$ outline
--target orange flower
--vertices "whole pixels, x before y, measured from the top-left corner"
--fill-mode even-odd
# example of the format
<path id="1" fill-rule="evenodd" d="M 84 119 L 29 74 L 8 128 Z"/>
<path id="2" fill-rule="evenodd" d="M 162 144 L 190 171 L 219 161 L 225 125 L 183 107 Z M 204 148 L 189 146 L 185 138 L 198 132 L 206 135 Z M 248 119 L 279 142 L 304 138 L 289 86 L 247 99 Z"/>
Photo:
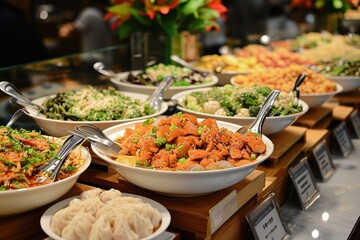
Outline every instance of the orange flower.
<path id="1" fill-rule="evenodd" d="M 153 1 L 151 0 L 143 0 L 145 7 L 146 13 L 151 20 L 155 18 L 156 12 L 159 12 L 163 14 L 168 14 L 170 10 L 178 6 L 179 2 L 179 0 L 159 0 L 153 3 Z"/>

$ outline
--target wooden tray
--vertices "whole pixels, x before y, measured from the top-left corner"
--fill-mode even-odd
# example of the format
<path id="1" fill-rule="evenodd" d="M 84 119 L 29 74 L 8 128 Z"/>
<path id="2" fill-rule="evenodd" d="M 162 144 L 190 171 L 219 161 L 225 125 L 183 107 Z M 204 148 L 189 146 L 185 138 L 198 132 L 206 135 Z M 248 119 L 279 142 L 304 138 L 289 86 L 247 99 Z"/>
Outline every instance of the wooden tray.
<path id="1" fill-rule="evenodd" d="M 332 112 L 333 106 L 323 104 L 323 105 L 316 108 L 311 109 L 305 114 L 297 119 L 294 125 L 301 126 L 309 128 L 315 128 L 322 129 L 327 128 L 330 124 L 332 120 Z"/>
<path id="2" fill-rule="evenodd" d="M 285 158 L 291 158 L 299 153 L 302 149 L 303 145 L 305 141 L 305 135 L 307 128 L 295 126 L 290 126 L 282 131 L 275 134 L 270 135 L 269 137 L 274 144 L 274 151 L 270 157 L 270 158 L 264 161 L 262 165 L 274 166 L 280 161 Z"/>
<path id="3" fill-rule="evenodd" d="M 356 90 L 354 90 L 354 91 L 337 94 L 335 97 L 341 105 L 351 106 L 356 108 L 360 109 L 360 89 Z"/>
<path id="4" fill-rule="evenodd" d="M 80 176 L 80 181 L 88 184 L 92 184 L 105 189 L 110 188 L 116 188 L 123 192 L 136 194 L 150 198 L 162 204 L 168 209 L 172 216 L 171 227 L 177 230 L 185 232 L 192 233 L 194 238 L 199 239 L 211 238 L 211 235 L 215 234 L 217 230 L 224 225 L 229 227 L 226 220 L 236 213 L 254 197 L 262 190 L 265 185 L 265 176 L 263 171 L 255 170 L 242 181 L 229 188 L 205 196 L 186 198 L 182 198 L 159 195 L 160 194 L 145 190 L 129 183 L 118 175 L 93 168 L 90 168 Z M 228 231 L 234 231 L 227 234 L 237 234 L 238 229 L 228 229 Z M 255 202 L 249 205 L 254 206 Z"/>
<path id="5" fill-rule="evenodd" d="M 268 195 L 269 193 L 274 192 L 277 201 L 280 206 L 286 201 L 289 196 L 289 191 L 291 184 L 288 172 L 289 167 L 295 164 L 304 157 L 309 155 L 314 147 L 318 144 L 324 139 L 329 141 L 330 133 L 327 129 L 307 129 L 305 135 L 305 141 L 302 143 L 297 143 L 296 148 L 291 148 L 277 164 L 271 167 L 262 165 L 257 169 L 264 171 L 266 176 L 265 181 L 265 186 L 259 194 L 258 197 L 258 201 L 260 201 Z"/>

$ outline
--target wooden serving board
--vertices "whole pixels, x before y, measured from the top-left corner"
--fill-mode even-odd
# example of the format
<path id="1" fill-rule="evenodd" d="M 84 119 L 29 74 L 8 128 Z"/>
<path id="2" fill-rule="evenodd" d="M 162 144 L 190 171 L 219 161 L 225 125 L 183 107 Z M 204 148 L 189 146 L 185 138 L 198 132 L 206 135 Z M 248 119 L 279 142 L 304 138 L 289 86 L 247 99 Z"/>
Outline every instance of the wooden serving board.
<path id="1" fill-rule="evenodd" d="M 189 233 L 196 239 L 211 239 L 213 234 L 216 234 L 217 230 L 225 226 L 229 227 L 227 219 L 235 214 L 253 198 L 258 194 L 265 185 L 265 176 L 263 171 L 255 170 L 251 173 L 242 181 L 226 189 L 204 196 L 184 198 L 165 196 L 140 188 L 128 182 L 116 174 L 110 173 L 93 168 L 90 168 L 80 176 L 80 181 L 106 189 L 110 188 L 114 188 L 123 192 L 136 194 L 150 198 L 164 205 L 169 211 L 172 218 L 171 223 L 171 227 L 177 230 Z M 230 234 L 238 234 L 239 229 L 229 229 Z M 255 206 L 255 202 L 249 205 Z"/>
<path id="2" fill-rule="evenodd" d="M 356 89 L 358 90 L 354 90 L 354 91 L 337 94 L 335 97 L 341 105 L 344 105 L 354 107 L 358 109 L 360 109 L 360 89 Z"/>
<path id="3" fill-rule="evenodd" d="M 298 154 L 299 154 L 302 149 L 303 145 L 305 141 L 305 135 L 307 128 L 295 126 L 289 126 L 282 131 L 271 135 L 269 137 L 274 144 L 274 150 L 271 156 L 265 161 L 264 161 L 262 165 L 273 166 L 277 164 L 285 158 L 292 158 Z"/>
<path id="4" fill-rule="evenodd" d="M 312 149 L 324 139 L 329 143 L 330 131 L 326 129 L 307 129 L 305 135 L 305 139 L 304 143 L 300 144 L 285 154 L 285 157 L 275 165 L 271 167 L 262 165 L 257 169 L 264 171 L 266 176 L 265 181 L 265 186 L 259 194 L 258 197 L 258 201 L 266 197 L 269 193 L 274 192 L 277 201 L 279 205 L 282 205 L 287 199 L 289 195 L 289 191 L 291 184 L 290 177 L 289 179 L 288 169 L 293 165 L 297 163 L 302 158 L 311 154 Z"/>
<path id="5" fill-rule="evenodd" d="M 309 128 L 316 128 L 320 129 L 327 128 L 330 124 L 332 120 L 332 111 L 333 107 L 332 106 L 324 104 L 320 106 L 309 110 L 307 113 L 300 117 L 295 121 L 294 125 L 301 126 Z"/>

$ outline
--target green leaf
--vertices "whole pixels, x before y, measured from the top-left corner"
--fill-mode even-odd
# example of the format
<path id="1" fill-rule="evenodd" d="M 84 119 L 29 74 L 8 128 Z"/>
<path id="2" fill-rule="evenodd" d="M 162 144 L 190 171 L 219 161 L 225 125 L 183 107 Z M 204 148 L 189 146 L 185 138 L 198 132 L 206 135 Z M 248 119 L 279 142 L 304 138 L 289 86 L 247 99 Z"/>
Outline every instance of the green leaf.
<path id="1" fill-rule="evenodd" d="M 204 5 L 205 1 L 203 0 L 191 0 L 189 1 L 183 5 L 181 11 L 184 15 L 188 15 L 192 14 L 198 10 L 198 9 Z"/>
<path id="2" fill-rule="evenodd" d="M 133 32 L 137 30 L 136 24 L 130 21 L 126 21 L 125 23 L 124 21 L 118 29 L 117 34 L 120 39 L 124 39 L 128 37 Z"/>
<path id="3" fill-rule="evenodd" d="M 219 27 L 218 23 L 213 21 L 201 19 L 196 19 L 196 20 L 189 24 L 189 26 L 190 30 L 195 31 L 200 31 L 204 32 L 206 27 Z"/>
<path id="4" fill-rule="evenodd" d="M 199 16 L 200 18 L 209 19 L 215 19 L 220 17 L 220 15 L 215 9 L 207 8 L 203 8 L 199 9 Z"/>
<path id="5" fill-rule="evenodd" d="M 131 13 L 137 21 L 138 21 L 142 24 L 146 26 L 150 26 L 151 24 L 151 20 L 147 17 L 140 15 L 136 9 L 131 9 Z"/>
<path id="6" fill-rule="evenodd" d="M 123 4 L 119 4 L 109 7 L 108 10 L 109 12 L 121 15 L 130 15 L 131 11 L 131 5 L 128 3 L 121 3 Z"/>

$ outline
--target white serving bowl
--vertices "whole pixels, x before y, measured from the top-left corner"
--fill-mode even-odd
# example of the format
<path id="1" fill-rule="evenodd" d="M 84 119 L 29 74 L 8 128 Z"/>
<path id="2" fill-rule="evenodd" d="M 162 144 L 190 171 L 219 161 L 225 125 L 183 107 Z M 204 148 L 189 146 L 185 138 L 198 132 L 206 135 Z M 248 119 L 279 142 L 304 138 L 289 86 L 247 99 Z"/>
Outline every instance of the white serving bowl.
<path id="1" fill-rule="evenodd" d="M 150 117 L 155 117 L 164 113 L 168 109 L 168 105 L 164 102 L 162 102 L 161 109 L 157 112 L 150 115 L 137 118 L 116 120 L 100 121 L 72 121 L 58 120 L 47 118 L 45 116 L 37 114 L 31 107 L 27 107 L 27 109 L 30 113 L 29 116 L 33 118 L 40 128 L 49 135 L 59 137 L 65 136 L 69 134 L 69 131 L 74 131 L 74 127 L 81 124 L 91 124 L 101 129 L 102 130 L 115 125 L 126 122 L 149 118 Z M 136 93 L 124 92 L 125 95 L 134 98 L 141 100 L 140 101 L 144 102 L 150 97 L 147 95 Z M 54 97 L 55 95 L 44 97 L 37 99 L 33 100 L 34 103 L 40 105 L 49 97 Z"/>
<path id="2" fill-rule="evenodd" d="M 177 104 L 178 110 L 194 115 L 198 117 L 207 118 L 214 118 L 218 120 L 225 121 L 245 126 L 248 126 L 253 123 L 256 117 L 246 117 L 226 116 L 222 116 L 218 115 L 199 112 L 191 110 L 185 108 L 183 103 L 185 96 L 193 92 L 198 91 L 208 91 L 212 88 L 205 88 L 201 89 L 184 91 L 173 96 L 172 98 Z M 305 114 L 309 109 L 308 105 L 303 101 L 299 99 L 299 103 L 302 107 L 303 111 L 299 113 L 285 116 L 278 116 L 266 117 L 264 124 L 262 128 L 262 132 L 266 135 L 270 135 L 281 131 L 296 121 L 297 118 Z"/>
<path id="3" fill-rule="evenodd" d="M 91 157 L 89 152 L 86 148 L 82 147 L 81 152 L 82 158 L 85 159 L 84 165 L 73 175 L 64 179 L 49 184 L 38 186 L 14 190 L 10 190 L 0 191 L 0 205 L 2 206 L 0 209 L 0 216 L 5 216 L 17 214 L 31 210 L 32 210 L 50 203 L 58 199 L 65 194 L 71 189 L 78 179 L 81 174 L 88 168 L 91 162 Z"/>
<path id="4" fill-rule="evenodd" d="M 149 240 L 154 239 L 162 234 L 168 227 L 171 221 L 171 217 L 169 212 L 164 206 L 157 202 L 151 199 L 145 197 L 132 194 L 123 193 L 123 197 L 124 196 L 128 197 L 141 198 L 144 202 L 149 204 L 160 212 L 162 216 L 160 227 L 152 234 L 145 238 L 140 239 L 142 240 Z M 65 240 L 54 232 L 51 228 L 51 220 L 53 215 L 60 210 L 68 206 L 71 200 L 75 198 L 79 198 L 79 196 L 69 198 L 55 204 L 45 211 L 40 220 L 40 225 L 43 230 L 51 239 L 56 240 Z"/>
<path id="5" fill-rule="evenodd" d="M 359 88 L 360 86 L 360 76 L 327 76 L 327 78 L 341 85 L 343 89 L 342 92 L 347 92 L 355 90 Z"/>
<path id="6" fill-rule="evenodd" d="M 237 167 L 217 170 L 195 171 L 177 171 L 155 170 L 136 167 L 127 165 L 117 162 L 109 157 L 99 152 L 93 145 L 91 146 L 96 155 L 112 166 L 122 177 L 131 183 L 140 187 L 165 195 L 181 197 L 188 197 L 204 195 L 224 189 L 238 183 L 251 173 L 257 166 L 271 155 L 274 149 L 274 145 L 270 139 L 264 135 L 262 135 L 262 139 L 265 143 L 267 147 L 266 153 L 259 156 L 257 161 L 249 164 Z M 135 124 L 143 121 L 134 122 L 121 124 L 104 130 L 104 132 L 109 138 L 114 140 L 123 135 L 126 128 L 132 128 Z M 230 130 L 234 131 L 238 130 L 242 126 L 226 122 L 217 121 L 219 127 L 224 127 Z M 203 119 L 197 119 L 200 121 Z"/>
<path id="7" fill-rule="evenodd" d="M 320 106 L 324 103 L 329 100 L 335 95 L 343 91 L 343 87 L 339 84 L 336 84 L 336 91 L 324 93 L 309 94 L 305 93 L 303 95 L 300 91 L 300 99 L 307 103 L 310 109 L 313 108 Z"/>
<path id="8" fill-rule="evenodd" d="M 150 86 L 144 85 L 134 84 L 130 82 L 126 81 L 127 77 L 129 74 L 129 72 L 121 72 L 123 73 L 118 73 L 115 78 L 110 78 L 111 82 L 115 84 L 119 90 L 123 91 L 140 93 L 143 94 L 151 95 L 157 88 L 156 86 Z M 210 87 L 215 85 L 218 83 L 218 79 L 219 78 L 214 75 L 209 75 L 209 78 L 211 78 L 211 81 L 207 83 L 195 85 L 185 86 L 171 86 L 165 91 L 163 95 L 163 99 L 169 99 L 175 94 L 182 91 L 189 89 L 196 89 L 204 87 Z M 136 75 L 143 71 L 137 70 L 139 71 L 133 71 L 132 74 Z"/>

